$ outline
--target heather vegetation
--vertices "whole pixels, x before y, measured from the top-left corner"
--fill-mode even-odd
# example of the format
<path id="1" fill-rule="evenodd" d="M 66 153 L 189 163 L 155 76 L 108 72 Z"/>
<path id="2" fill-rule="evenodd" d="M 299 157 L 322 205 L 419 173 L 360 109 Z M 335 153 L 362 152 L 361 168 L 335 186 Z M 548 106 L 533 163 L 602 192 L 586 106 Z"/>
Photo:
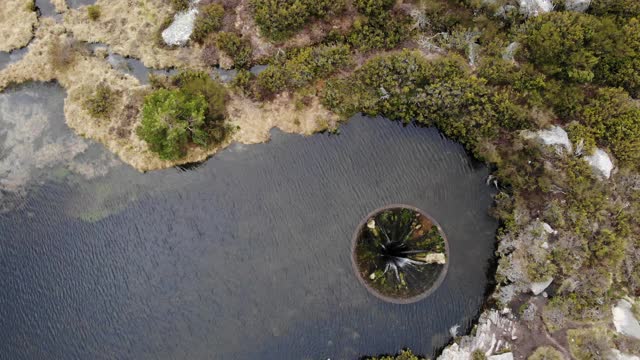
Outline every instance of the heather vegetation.
<path id="1" fill-rule="evenodd" d="M 344 0 L 300 0 L 296 1 L 280 0 L 251 0 L 251 4 L 253 11 L 255 20 L 263 35 L 275 41 L 282 41 L 289 37 L 299 30 L 311 20 L 316 19 L 320 19 L 338 14 L 344 10 L 345 6 Z"/>
<path id="2" fill-rule="evenodd" d="M 85 110 L 95 118 L 100 119 L 105 119 L 109 117 L 115 106 L 118 94 L 106 84 L 99 84 L 91 96 L 86 99 L 84 104 Z"/>
<path id="3" fill-rule="evenodd" d="M 344 45 L 319 45 L 321 46 L 292 49 L 283 54 L 279 54 L 273 57 L 268 67 L 257 76 L 256 83 L 259 97 L 265 98 L 285 90 L 295 90 L 310 84 L 313 81 L 319 78 L 327 77 L 348 64 L 350 60 L 350 52 L 348 47 Z"/>
<path id="4" fill-rule="evenodd" d="M 202 42 L 208 35 L 221 29 L 224 15 L 224 8 L 219 4 L 213 3 L 201 7 L 194 24 L 194 27 L 191 39 L 197 42 Z"/>
<path id="5" fill-rule="evenodd" d="M 216 44 L 219 49 L 232 59 L 236 68 L 247 68 L 251 63 L 252 50 L 250 42 L 235 33 L 229 32 L 219 32 L 216 39 Z"/>

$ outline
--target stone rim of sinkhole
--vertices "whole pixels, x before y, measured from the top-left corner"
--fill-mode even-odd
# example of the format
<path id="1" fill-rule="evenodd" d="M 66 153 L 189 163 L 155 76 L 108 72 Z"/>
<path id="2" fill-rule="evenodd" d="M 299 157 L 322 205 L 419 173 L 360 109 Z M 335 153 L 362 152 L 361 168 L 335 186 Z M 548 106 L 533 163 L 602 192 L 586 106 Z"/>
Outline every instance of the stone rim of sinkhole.
<path id="1" fill-rule="evenodd" d="M 371 294 L 384 301 L 399 304 L 407 304 L 416 302 L 425 298 L 434 292 L 443 282 L 448 270 L 449 260 L 449 245 L 445 233 L 435 219 L 421 209 L 406 204 L 392 204 L 377 209 L 368 214 L 359 224 L 353 235 L 351 253 L 353 269 L 360 282 Z"/>

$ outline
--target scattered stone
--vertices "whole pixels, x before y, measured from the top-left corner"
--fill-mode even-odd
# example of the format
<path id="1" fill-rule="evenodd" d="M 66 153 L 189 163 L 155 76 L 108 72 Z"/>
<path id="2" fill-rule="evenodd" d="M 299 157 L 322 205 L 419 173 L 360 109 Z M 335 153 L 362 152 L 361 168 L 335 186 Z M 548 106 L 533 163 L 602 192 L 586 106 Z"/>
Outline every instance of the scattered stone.
<path id="1" fill-rule="evenodd" d="M 542 293 L 542 295 L 544 298 L 548 298 L 548 294 L 546 291 Z"/>
<path id="2" fill-rule="evenodd" d="M 367 227 L 370 229 L 375 229 L 376 223 L 375 225 L 375 221 L 374 219 L 370 219 L 367 223 Z"/>
<path id="3" fill-rule="evenodd" d="M 608 358 L 611 360 L 640 360 L 640 357 L 639 357 L 635 355 L 624 353 L 620 351 L 617 349 L 610 349 L 611 351 L 611 356 Z"/>
<path id="4" fill-rule="evenodd" d="M 456 324 L 457 325 L 452 326 L 449 330 L 450 335 L 454 338 L 457 337 L 458 334 L 458 330 L 460 326 Z"/>
<path id="5" fill-rule="evenodd" d="M 470 359 L 473 352 L 479 350 L 485 353 L 489 359 L 498 360 L 509 360 L 513 359 L 513 355 L 501 354 L 497 356 L 507 355 L 503 357 L 492 357 L 493 354 L 509 347 L 509 342 L 513 334 L 515 324 L 509 319 L 500 315 L 497 310 L 489 310 L 480 315 L 474 336 L 470 335 L 462 337 L 459 341 L 444 349 L 438 360 L 466 360 Z"/>
<path id="6" fill-rule="evenodd" d="M 539 295 L 553 282 L 553 278 L 549 278 L 548 280 L 540 282 L 533 282 L 530 284 L 530 288 L 533 294 L 537 296 L 538 295 Z"/>
<path id="7" fill-rule="evenodd" d="M 369 277 L 371 280 L 374 280 L 376 277 L 375 273 L 371 273 Z"/>
<path id="8" fill-rule="evenodd" d="M 176 46 L 184 46 L 188 41 L 193 31 L 195 21 L 198 11 L 196 8 L 189 8 L 191 9 L 175 14 L 173 22 L 162 33 L 163 40 L 167 45 Z"/>
<path id="9" fill-rule="evenodd" d="M 557 231 L 552 228 L 548 223 L 544 222 L 542 222 L 542 226 L 544 231 L 549 234 L 557 234 Z"/>
<path id="10" fill-rule="evenodd" d="M 445 254 L 441 253 L 429 253 L 424 256 L 423 261 L 430 264 L 444 264 L 446 263 L 446 259 Z"/>
<path id="11" fill-rule="evenodd" d="M 544 242 L 541 244 L 541 248 L 545 249 L 549 249 L 549 245 L 548 242 L 544 241 L 546 242 Z"/>
<path id="12" fill-rule="evenodd" d="M 640 339 L 640 325 L 638 321 L 634 316 L 632 310 L 632 304 L 628 300 L 624 299 L 620 299 L 616 305 L 612 309 L 613 318 L 613 322 L 617 332 L 622 334 L 628 336 L 638 339 Z"/>
<path id="13" fill-rule="evenodd" d="M 580 12 L 584 12 L 589 8 L 591 1 L 592 0 L 566 0 L 565 2 L 565 6 L 566 10 L 571 11 Z"/>
<path id="14" fill-rule="evenodd" d="M 542 13 L 549 12 L 553 10 L 553 4 L 551 0 L 520 0 L 520 12 L 526 16 L 536 16 Z"/>
<path id="15" fill-rule="evenodd" d="M 595 150 L 594 154 L 590 155 L 584 157 L 585 161 L 596 171 L 596 173 L 608 179 L 609 178 L 614 167 L 613 163 L 611 159 L 607 153 L 603 150 L 599 148 Z"/>

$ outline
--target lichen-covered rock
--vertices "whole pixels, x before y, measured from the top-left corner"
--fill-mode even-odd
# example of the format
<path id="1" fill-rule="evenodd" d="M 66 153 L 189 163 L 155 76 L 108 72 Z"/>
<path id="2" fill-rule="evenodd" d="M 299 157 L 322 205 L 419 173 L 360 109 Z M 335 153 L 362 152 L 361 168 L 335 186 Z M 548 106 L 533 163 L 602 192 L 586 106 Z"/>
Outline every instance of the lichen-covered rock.
<path id="1" fill-rule="evenodd" d="M 512 359 L 505 350 L 510 349 L 510 341 L 514 336 L 516 332 L 516 328 L 514 323 L 509 317 L 501 315 L 497 310 L 490 310 L 481 314 L 476 328 L 475 335 L 464 336 L 457 342 L 444 349 L 438 360 L 466 360 L 471 359 L 471 354 L 475 351 L 479 350 L 491 359 L 504 360 Z M 491 358 L 498 353 L 507 356 L 496 358 Z"/>
<path id="2" fill-rule="evenodd" d="M 588 9 L 591 3 L 591 0 L 566 0 L 565 3 L 565 9 L 569 11 L 584 12 Z"/>
<path id="3" fill-rule="evenodd" d="M 553 278 L 549 278 L 549 279 L 544 281 L 538 282 L 533 282 L 530 284 L 530 288 L 532 292 L 536 296 L 540 294 L 553 282 Z"/>
<path id="4" fill-rule="evenodd" d="M 553 10 L 553 4 L 551 0 L 520 0 L 520 9 L 521 13 L 527 16 L 537 16 L 538 14 L 548 12 Z"/>
<path id="5" fill-rule="evenodd" d="M 573 147 L 571 142 L 566 131 L 562 128 L 558 126 L 553 126 L 548 129 L 542 130 L 536 132 L 524 131 L 522 134 L 524 138 L 528 139 L 532 139 L 536 138 L 540 140 L 543 144 L 547 145 L 554 146 L 560 151 L 565 150 L 569 153 L 573 153 Z"/>
<path id="6" fill-rule="evenodd" d="M 593 154 L 584 157 L 585 161 L 592 167 L 597 174 L 602 176 L 607 179 L 610 178 L 611 173 L 614 167 L 614 165 L 609 155 L 604 150 L 597 148 Z"/>
<path id="7" fill-rule="evenodd" d="M 640 339 L 640 325 L 638 321 L 635 317 L 632 311 L 632 304 L 628 300 L 624 299 L 620 299 L 616 305 L 612 309 L 613 318 L 613 322 L 617 332 L 622 334 L 628 336 L 638 339 Z"/>

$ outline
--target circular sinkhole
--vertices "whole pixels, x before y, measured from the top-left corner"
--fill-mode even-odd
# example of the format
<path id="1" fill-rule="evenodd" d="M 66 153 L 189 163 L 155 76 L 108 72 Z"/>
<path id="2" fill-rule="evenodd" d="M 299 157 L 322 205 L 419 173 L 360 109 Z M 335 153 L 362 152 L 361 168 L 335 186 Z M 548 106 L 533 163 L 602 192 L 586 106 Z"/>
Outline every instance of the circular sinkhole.
<path id="1" fill-rule="evenodd" d="M 446 276 L 449 260 L 449 248 L 447 239 L 440 225 L 427 213 L 415 207 L 401 204 L 394 204 L 377 209 L 366 216 L 357 227 L 352 240 L 352 264 L 358 278 L 368 291 L 377 297 L 385 301 L 400 304 L 412 303 L 425 298 L 438 288 Z"/>

